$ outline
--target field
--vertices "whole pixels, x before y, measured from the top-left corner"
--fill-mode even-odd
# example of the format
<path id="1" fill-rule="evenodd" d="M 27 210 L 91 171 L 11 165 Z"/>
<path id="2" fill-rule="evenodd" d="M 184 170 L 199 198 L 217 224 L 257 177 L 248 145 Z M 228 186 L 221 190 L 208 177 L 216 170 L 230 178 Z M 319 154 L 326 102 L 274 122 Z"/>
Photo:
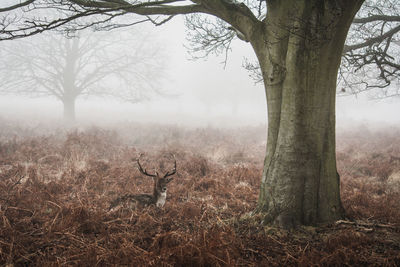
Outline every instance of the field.
<path id="1" fill-rule="evenodd" d="M 186 129 L 175 126 L 149 125 L 131 123 L 105 128 L 88 127 L 82 130 L 67 130 L 38 126 L 21 126 L 1 119 L 0 140 L 0 266 L 109 266 L 113 265 L 140 266 L 341 266 L 400 266 L 400 128 L 372 130 L 368 127 L 338 131 L 337 150 L 338 169 L 341 176 L 342 198 L 347 214 L 346 220 L 318 227 L 302 227 L 289 231 L 261 225 L 249 215 L 256 205 L 265 148 L 266 135 L 264 127 L 225 129 L 206 128 Z M 138 171 L 135 159 L 144 152 L 144 165 L 150 170 L 156 168 L 161 172 L 170 170 L 172 166 L 171 152 L 176 156 L 177 174 L 168 187 L 167 202 L 163 208 L 121 209 L 109 213 L 108 208 L 112 199 L 125 194 L 152 192 L 152 180 Z"/>

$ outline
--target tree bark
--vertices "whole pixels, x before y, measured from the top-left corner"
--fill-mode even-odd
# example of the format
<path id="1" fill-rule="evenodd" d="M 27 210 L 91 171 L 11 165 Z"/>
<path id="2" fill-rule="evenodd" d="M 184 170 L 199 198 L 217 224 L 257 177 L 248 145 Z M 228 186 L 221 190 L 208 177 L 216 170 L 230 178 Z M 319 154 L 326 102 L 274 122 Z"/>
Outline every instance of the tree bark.
<path id="1" fill-rule="evenodd" d="M 257 211 L 264 214 L 264 222 L 278 225 L 285 228 L 291 228 L 299 224 L 311 225 L 332 222 L 343 217 L 344 213 L 340 198 L 340 182 L 336 167 L 335 144 L 335 110 L 336 80 L 342 52 L 346 36 L 352 20 L 362 1 L 343 1 L 287 0 L 285 1 L 268 1 L 268 13 L 265 26 L 257 30 L 255 35 L 262 36 L 251 40 L 262 70 L 266 92 L 268 111 L 268 134 L 266 154 Z"/>

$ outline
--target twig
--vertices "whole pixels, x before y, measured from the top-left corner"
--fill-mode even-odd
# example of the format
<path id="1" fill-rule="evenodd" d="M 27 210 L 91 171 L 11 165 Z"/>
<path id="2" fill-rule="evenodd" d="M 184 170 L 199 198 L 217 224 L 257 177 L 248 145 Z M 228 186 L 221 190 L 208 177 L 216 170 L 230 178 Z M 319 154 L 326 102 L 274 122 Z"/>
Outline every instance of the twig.
<path id="1" fill-rule="evenodd" d="M 384 228 L 397 229 L 397 227 L 396 226 L 387 224 L 371 223 L 355 222 L 343 220 L 339 220 L 335 222 L 335 226 L 336 225 L 344 224 L 351 225 L 366 227 L 375 227 Z"/>

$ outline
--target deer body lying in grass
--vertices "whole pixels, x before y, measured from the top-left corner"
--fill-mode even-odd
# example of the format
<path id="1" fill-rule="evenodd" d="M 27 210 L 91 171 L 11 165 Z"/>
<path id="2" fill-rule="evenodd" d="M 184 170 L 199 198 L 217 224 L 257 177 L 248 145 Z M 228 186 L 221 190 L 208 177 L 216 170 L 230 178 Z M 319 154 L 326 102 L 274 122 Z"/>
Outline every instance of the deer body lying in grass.
<path id="1" fill-rule="evenodd" d="M 176 161 L 174 158 L 174 166 L 172 170 L 167 172 L 163 175 L 159 175 L 159 174 L 156 170 L 154 174 L 148 173 L 146 169 L 141 166 L 140 161 L 140 157 L 142 156 L 141 154 L 137 160 L 138 169 L 141 173 L 145 175 L 153 178 L 154 185 L 153 188 L 153 194 L 131 194 L 125 195 L 114 200 L 109 207 L 109 211 L 115 210 L 119 207 L 125 205 L 133 209 L 139 206 L 144 207 L 152 205 L 156 205 L 158 207 L 163 207 L 166 201 L 167 193 L 167 184 L 173 180 L 173 177 L 169 177 L 176 173 Z"/>

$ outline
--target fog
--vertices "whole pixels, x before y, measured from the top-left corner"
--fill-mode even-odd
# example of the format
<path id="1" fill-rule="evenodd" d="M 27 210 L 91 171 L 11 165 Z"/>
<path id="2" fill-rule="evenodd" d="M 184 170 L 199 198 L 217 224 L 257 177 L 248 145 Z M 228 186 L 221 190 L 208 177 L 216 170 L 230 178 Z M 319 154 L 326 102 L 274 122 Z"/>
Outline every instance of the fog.
<path id="1" fill-rule="evenodd" d="M 169 92 L 169 96 L 155 97 L 150 100 L 135 104 L 128 103 L 109 98 L 90 98 L 86 99 L 78 98 L 76 105 L 77 123 L 92 124 L 103 124 L 118 123 L 126 121 L 160 123 L 200 127 L 206 126 L 223 127 L 254 125 L 261 125 L 266 124 L 266 103 L 264 90 L 262 84 L 256 84 L 249 76 L 249 72 L 242 67 L 245 57 L 254 60 L 253 52 L 249 44 L 239 41 L 235 41 L 229 54 L 226 66 L 223 64 L 224 56 L 216 57 L 212 55 L 205 59 L 192 60 L 185 47 L 185 29 L 181 18 L 176 18 L 171 22 L 159 27 L 152 27 L 150 31 L 167 57 L 166 62 L 165 78 L 160 85 L 162 91 Z M 395 99 L 371 100 L 369 95 L 357 95 L 337 98 L 337 123 L 339 127 L 348 127 L 355 123 L 382 124 L 393 124 L 398 125 L 400 121 L 399 117 L 400 111 L 399 98 Z M 21 96 L 1 95 L 0 100 L 0 117 L 11 120 L 26 121 L 33 123 L 41 121 L 61 121 L 63 109 L 61 102 L 53 98 L 32 98 Z"/>

